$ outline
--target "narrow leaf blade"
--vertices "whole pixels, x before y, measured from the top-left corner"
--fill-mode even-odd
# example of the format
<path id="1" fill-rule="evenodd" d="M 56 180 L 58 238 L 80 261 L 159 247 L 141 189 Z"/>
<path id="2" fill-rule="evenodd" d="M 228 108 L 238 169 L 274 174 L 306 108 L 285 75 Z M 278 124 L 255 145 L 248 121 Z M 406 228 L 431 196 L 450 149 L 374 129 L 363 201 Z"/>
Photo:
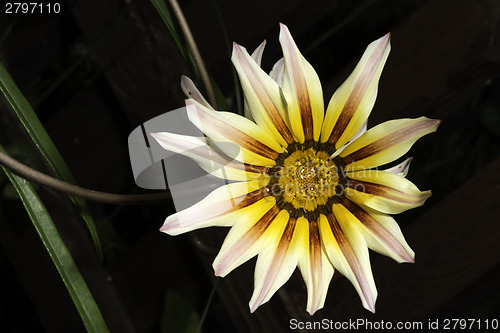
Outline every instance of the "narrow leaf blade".
<path id="1" fill-rule="evenodd" d="M 183 57 L 186 58 L 186 49 L 183 44 L 176 29 L 174 21 L 170 12 L 164 0 L 151 0 L 151 2 L 155 8 L 162 19 L 173 38 L 179 49 Z"/>
<path id="2" fill-rule="evenodd" d="M 23 95 L 1 62 L 0 65 L 0 90 L 8 101 L 16 115 L 40 152 L 42 156 L 58 178 L 70 183 L 75 184 L 76 182 L 69 168 L 60 154 L 29 103 Z M 80 214 L 86 223 L 97 251 L 98 255 L 102 258 L 102 250 L 95 224 L 85 200 L 75 197 L 69 196 L 77 208 Z"/>
<path id="3" fill-rule="evenodd" d="M 47 250 L 63 281 L 88 332 L 110 332 L 96 303 L 76 265 L 69 251 L 63 241 L 46 209 L 30 183 L 24 179 L 11 173 L 6 167 L 2 166 L 1 167 L 15 188 L 20 197 L 27 212 L 42 242 Z"/>

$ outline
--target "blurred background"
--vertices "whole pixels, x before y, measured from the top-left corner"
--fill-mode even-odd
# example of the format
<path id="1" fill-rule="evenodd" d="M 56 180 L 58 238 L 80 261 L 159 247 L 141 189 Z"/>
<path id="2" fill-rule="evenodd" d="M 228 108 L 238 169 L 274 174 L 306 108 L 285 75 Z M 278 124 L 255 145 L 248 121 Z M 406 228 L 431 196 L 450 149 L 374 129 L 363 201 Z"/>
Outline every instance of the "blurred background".
<path id="1" fill-rule="evenodd" d="M 230 44 L 233 40 L 251 50 L 267 39 L 262 66 L 268 72 L 281 56 L 278 22 L 286 23 L 304 55 L 318 72 L 327 101 L 353 68 L 367 45 L 390 31 L 392 50 L 381 79 L 377 102 L 369 122 L 370 127 L 388 119 L 424 116 L 443 120 L 438 132 L 420 139 L 406 156 L 414 156 L 408 178 L 423 190 L 432 189 L 434 195 L 421 207 L 395 216 L 416 256 L 416 264 L 403 266 L 372 252 L 372 266 L 379 293 L 376 315 L 364 310 L 354 289 L 346 279 L 336 274 L 331 284 L 325 306 L 312 317 L 306 313 L 306 290 L 298 270 L 272 300 L 250 315 L 248 305 L 253 286 L 254 258 L 218 282 L 203 328 L 203 332 L 288 332 L 289 319 L 308 320 L 332 319 L 336 321 L 363 318 L 373 321 L 423 321 L 447 318 L 500 319 L 500 230 L 498 214 L 500 183 L 500 30 L 500 4 L 494 0 L 310 0 L 243 1 L 225 0 L 187 0 L 180 3 L 208 69 L 231 110 L 238 110 L 242 92 L 235 88 L 234 74 L 230 60 Z M 152 3 L 142 0 L 61 0 L 59 14 L 6 14 L 3 1 L 0 16 L 0 59 L 22 91 L 61 153 L 80 186 L 111 193 L 152 193 L 135 186 L 128 155 L 127 138 L 131 131 L 149 119 L 184 105 L 184 97 L 179 85 L 181 74 L 197 79 Z M 175 210 L 171 202 L 129 206 L 88 202 L 103 248 L 103 262 L 95 252 L 88 230 L 65 194 L 35 185 L 88 285 L 112 332 L 187 332 L 198 323 L 210 295 L 214 281 L 212 263 L 228 229 L 205 230 L 175 237 L 158 232 L 165 218 Z M 12 186 L 2 172 L 0 180 L 0 332 L 81 332 L 86 331 L 62 282 Z M 38 170 L 51 174 L 3 96 L 0 100 L 0 142 L 12 156 Z"/>

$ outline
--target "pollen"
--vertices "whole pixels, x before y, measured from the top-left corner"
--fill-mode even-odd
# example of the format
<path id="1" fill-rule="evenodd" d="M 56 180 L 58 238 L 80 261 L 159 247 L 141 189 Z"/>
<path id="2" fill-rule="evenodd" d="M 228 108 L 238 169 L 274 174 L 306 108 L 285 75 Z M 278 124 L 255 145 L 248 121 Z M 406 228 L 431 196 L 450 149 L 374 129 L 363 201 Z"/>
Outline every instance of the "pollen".
<path id="1" fill-rule="evenodd" d="M 285 158 L 279 169 L 278 182 L 282 190 L 283 200 L 287 203 L 291 203 L 295 209 L 302 209 L 305 211 L 313 211 L 320 205 L 324 205 L 328 199 L 336 194 L 335 187 L 339 183 L 339 178 L 336 165 L 325 151 L 318 151 L 312 147 L 304 150 L 300 149 L 295 151 Z"/>

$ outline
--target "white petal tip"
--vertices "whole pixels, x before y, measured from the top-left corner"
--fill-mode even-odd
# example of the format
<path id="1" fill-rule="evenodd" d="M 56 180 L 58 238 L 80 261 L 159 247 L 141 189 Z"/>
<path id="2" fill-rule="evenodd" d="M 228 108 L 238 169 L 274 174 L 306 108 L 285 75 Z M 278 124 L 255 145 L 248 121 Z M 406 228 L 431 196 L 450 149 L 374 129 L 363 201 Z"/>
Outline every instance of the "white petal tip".
<path id="1" fill-rule="evenodd" d="M 175 236 L 183 233 L 184 231 L 180 228 L 179 219 L 174 215 L 172 215 L 167 218 L 164 223 L 159 230 L 161 232 L 167 233 L 168 235 Z"/>
<path id="2" fill-rule="evenodd" d="M 159 231 L 167 234 L 171 236 L 175 236 L 180 234 L 183 233 L 182 231 L 177 228 L 176 230 L 176 226 L 169 224 L 165 224 L 167 225 L 163 225 L 159 230 Z"/>
<path id="3" fill-rule="evenodd" d="M 217 264 L 215 260 L 212 266 L 213 267 L 215 276 L 220 277 L 225 277 L 226 274 L 227 276 L 227 272 L 223 271 L 227 268 L 226 267 L 222 267 L 222 265 L 218 263 Z"/>
<path id="4" fill-rule="evenodd" d="M 427 122 L 428 127 L 433 129 L 433 131 L 437 130 L 437 129 L 441 123 L 441 120 L 437 119 L 431 119 L 426 117 L 422 117 L 420 118 Z"/>
<path id="5" fill-rule="evenodd" d="M 263 304 L 264 296 L 261 290 L 260 294 L 255 294 L 255 290 L 254 289 L 254 294 L 250 300 L 249 304 L 250 312 L 253 313 Z"/>
<path id="6" fill-rule="evenodd" d="M 401 251 L 403 252 L 399 253 L 397 257 L 393 259 L 395 259 L 398 263 L 413 263 L 415 262 L 413 253 L 409 253 Z"/>
<path id="7" fill-rule="evenodd" d="M 162 226 L 159 230 L 161 232 L 168 233 L 168 228 L 169 230 L 168 226 L 164 226 L 166 225 Z"/>
<path id="8" fill-rule="evenodd" d="M 389 31 L 388 33 L 376 40 L 371 43 L 370 43 L 369 47 L 375 47 L 375 49 L 385 50 L 389 51 L 390 49 L 390 39 L 391 35 Z"/>
<path id="9" fill-rule="evenodd" d="M 441 120 L 439 119 L 429 119 L 427 120 L 431 121 L 434 126 L 439 126 L 441 124 Z"/>
<path id="10" fill-rule="evenodd" d="M 149 135 L 155 139 L 159 144 L 163 146 L 163 143 L 168 141 L 169 139 L 169 133 L 165 132 L 160 132 L 158 133 L 149 133 Z"/>
<path id="11" fill-rule="evenodd" d="M 235 51 L 242 52 L 242 48 L 244 48 L 235 42 L 234 41 L 232 45 L 233 47 L 233 55 Z"/>
<path id="12" fill-rule="evenodd" d="M 286 36 L 286 37 L 292 39 L 291 34 L 288 28 L 285 24 L 281 23 L 279 23 L 280 29 L 280 38 L 282 34 Z"/>
<path id="13" fill-rule="evenodd" d="M 414 253 L 410 253 L 412 254 L 408 254 L 408 258 L 406 259 L 409 259 L 405 262 L 410 263 L 412 264 L 415 263 L 415 257 Z"/>
<path id="14" fill-rule="evenodd" d="M 253 313 L 256 311 L 259 306 L 260 305 L 249 303 L 250 312 Z"/>
<path id="15" fill-rule="evenodd" d="M 307 309 L 307 313 L 308 312 L 310 316 L 312 316 L 320 309 L 318 308 L 315 308 L 311 309 Z"/>
<path id="16" fill-rule="evenodd" d="M 377 296 L 377 292 L 375 290 L 373 294 L 365 294 L 363 298 L 362 304 L 364 308 L 373 313 L 375 313 L 375 305 Z"/>
<path id="17" fill-rule="evenodd" d="M 375 305 L 373 303 L 369 303 L 370 304 L 366 304 L 366 306 L 364 306 L 365 308 L 374 314 L 375 314 Z"/>
<path id="18" fill-rule="evenodd" d="M 384 45 L 384 47 L 388 45 L 390 42 L 391 33 L 389 32 L 382 37 L 375 41 L 376 42 L 380 43 L 380 44 Z"/>

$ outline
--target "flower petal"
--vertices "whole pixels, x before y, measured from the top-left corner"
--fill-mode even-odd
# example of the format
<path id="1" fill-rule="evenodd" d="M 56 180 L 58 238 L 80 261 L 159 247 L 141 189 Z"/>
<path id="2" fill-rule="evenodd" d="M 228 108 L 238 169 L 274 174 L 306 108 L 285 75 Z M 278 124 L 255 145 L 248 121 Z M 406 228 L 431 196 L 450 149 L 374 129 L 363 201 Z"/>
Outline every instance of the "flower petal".
<path id="1" fill-rule="evenodd" d="M 276 204 L 276 200 L 270 196 L 258 202 L 259 206 L 251 210 L 243 217 L 236 221 L 226 237 L 219 253 L 213 262 L 213 266 L 216 276 L 224 277 L 235 268 L 242 264 L 264 250 L 273 239 L 279 235 L 281 235 L 288 220 L 288 212 L 279 208 Z"/>
<path id="2" fill-rule="evenodd" d="M 181 88 L 183 92 L 187 98 L 191 98 L 199 103 L 204 106 L 208 108 L 213 110 L 213 108 L 203 96 L 194 83 L 189 77 L 182 75 L 181 78 Z"/>
<path id="3" fill-rule="evenodd" d="M 269 75 L 274 81 L 278 83 L 279 86 L 281 86 L 283 78 L 284 68 L 284 58 L 282 58 L 276 62 L 271 71 L 269 74 Z"/>
<path id="4" fill-rule="evenodd" d="M 327 142 L 331 144 L 335 144 L 337 150 L 353 138 L 367 120 L 375 102 L 377 94 L 379 78 L 390 51 L 389 34 L 371 43 L 367 48 L 353 72 L 343 84 L 339 87 L 330 100 L 326 113 L 321 132 L 321 142 Z"/>
<path id="5" fill-rule="evenodd" d="M 307 62 L 298 49 L 286 25 L 280 24 L 280 42 L 283 50 L 284 58 L 284 71 L 282 85 L 283 92 L 288 104 L 288 111 L 291 128 L 298 142 L 302 143 L 306 140 L 319 140 L 324 113 L 324 106 L 322 89 L 320 81 L 313 67 Z"/>
<path id="6" fill-rule="evenodd" d="M 359 137 L 364 134 L 367 130 L 367 128 L 368 122 L 365 122 L 363 126 L 361 128 L 348 143 L 339 148 L 332 154 L 330 158 L 333 158 L 339 155 L 346 149 L 349 144 L 353 142 Z"/>
<path id="7" fill-rule="evenodd" d="M 359 227 L 367 241 L 368 247 L 382 254 L 390 257 L 400 263 L 405 262 L 414 263 L 414 253 L 405 240 L 398 225 L 394 219 L 388 215 L 377 211 L 365 206 L 359 206 L 353 202 L 344 198 L 342 205 L 349 213 L 345 215 L 352 225 Z"/>
<path id="8" fill-rule="evenodd" d="M 228 156 L 210 147 L 207 143 L 206 137 L 198 137 L 188 136 L 164 132 L 158 133 L 150 133 L 163 148 L 183 155 L 192 159 L 205 171 L 219 178 L 242 181 L 260 179 L 266 167 L 248 165 L 232 159 Z"/>
<path id="9" fill-rule="evenodd" d="M 420 206 L 431 196 L 431 191 L 421 191 L 410 181 L 405 178 L 391 172 L 374 170 L 363 170 L 355 172 L 347 172 L 347 185 L 345 193 L 348 198 L 355 202 L 388 214 L 397 214 L 412 208 Z"/>
<path id="10" fill-rule="evenodd" d="M 186 209 L 169 216 L 159 230 L 170 235 L 176 235 L 197 229 L 212 226 L 232 226 L 236 219 L 260 207 L 265 200 L 266 192 L 262 187 L 262 183 L 258 181 L 252 181 L 248 182 L 243 182 L 233 183 L 219 187 L 202 200 L 194 205 Z"/>
<path id="11" fill-rule="evenodd" d="M 242 87 L 244 92 L 245 100 L 253 117 L 258 125 L 265 129 L 280 144 L 285 147 L 294 142 L 294 139 L 285 122 L 286 106 L 283 102 L 279 85 L 259 67 L 259 66 L 250 56 L 245 49 L 233 42 L 233 48 L 232 61 L 238 73 Z"/>
<path id="12" fill-rule="evenodd" d="M 385 170 L 385 171 L 393 173 L 398 175 L 402 177 L 406 177 L 409 171 L 409 168 L 411 163 L 413 159 L 413 157 L 410 157 L 408 158 L 402 162 L 392 167 Z"/>
<path id="13" fill-rule="evenodd" d="M 263 54 L 264 49 L 267 42 L 264 40 L 254 51 L 251 55 L 252 59 L 260 66 L 261 66 L 261 62 Z"/>
<path id="14" fill-rule="evenodd" d="M 266 40 L 264 40 L 254 51 L 251 56 L 254 61 L 260 66 L 261 66 L 261 62 L 264 49 L 266 44 Z M 248 104 L 245 99 L 244 104 L 244 116 L 248 119 L 254 121 L 254 119 L 252 115 L 248 106 Z"/>
<path id="15" fill-rule="evenodd" d="M 368 128 L 368 121 L 365 121 L 365 122 L 358 131 L 352 138 L 349 143 L 354 141 L 366 132 Z"/>
<path id="16" fill-rule="evenodd" d="M 284 151 L 278 142 L 264 130 L 251 121 L 241 116 L 232 113 L 213 111 L 190 99 L 186 101 L 187 111 L 190 121 L 214 142 L 222 151 L 233 158 L 235 151 L 226 151 L 227 147 L 218 143 L 230 141 L 241 148 L 234 159 L 250 164 L 264 166 L 273 166 L 279 154 Z"/>
<path id="17" fill-rule="evenodd" d="M 253 294 L 249 304 L 252 313 L 262 304 L 266 303 L 274 294 L 290 277 L 296 268 L 301 251 L 300 242 L 300 235 L 307 231 L 303 230 L 307 225 L 303 223 L 297 224 L 297 218 L 289 218 L 285 228 L 280 237 L 276 237 L 258 256 L 255 271 L 255 285 Z"/>
<path id="18" fill-rule="evenodd" d="M 362 301 L 363 306 L 372 312 L 375 312 L 375 304 L 377 293 L 371 270 L 367 245 L 365 240 L 359 229 L 351 225 L 346 213 L 345 209 L 342 205 L 334 204 L 331 212 L 326 217 L 320 214 L 320 229 L 323 245 L 328 256 L 334 267 L 341 273 L 350 280 L 357 291 Z"/>
<path id="19" fill-rule="evenodd" d="M 300 217 L 297 222 L 305 226 L 301 226 L 302 233 L 300 250 L 301 254 L 298 265 L 304 280 L 306 284 L 308 296 L 307 305 L 307 311 L 312 315 L 324 306 L 325 301 L 329 285 L 334 273 L 334 268 L 328 259 L 324 250 L 323 237 L 319 230 L 317 221 L 309 221 L 303 217 Z"/>
<path id="20" fill-rule="evenodd" d="M 415 119 L 401 119 L 388 121 L 378 125 L 370 129 L 347 147 L 340 155 L 346 164 L 346 171 L 367 169 L 379 166 L 396 160 L 408 151 L 417 139 L 436 130 L 441 121 L 423 117 Z"/>

